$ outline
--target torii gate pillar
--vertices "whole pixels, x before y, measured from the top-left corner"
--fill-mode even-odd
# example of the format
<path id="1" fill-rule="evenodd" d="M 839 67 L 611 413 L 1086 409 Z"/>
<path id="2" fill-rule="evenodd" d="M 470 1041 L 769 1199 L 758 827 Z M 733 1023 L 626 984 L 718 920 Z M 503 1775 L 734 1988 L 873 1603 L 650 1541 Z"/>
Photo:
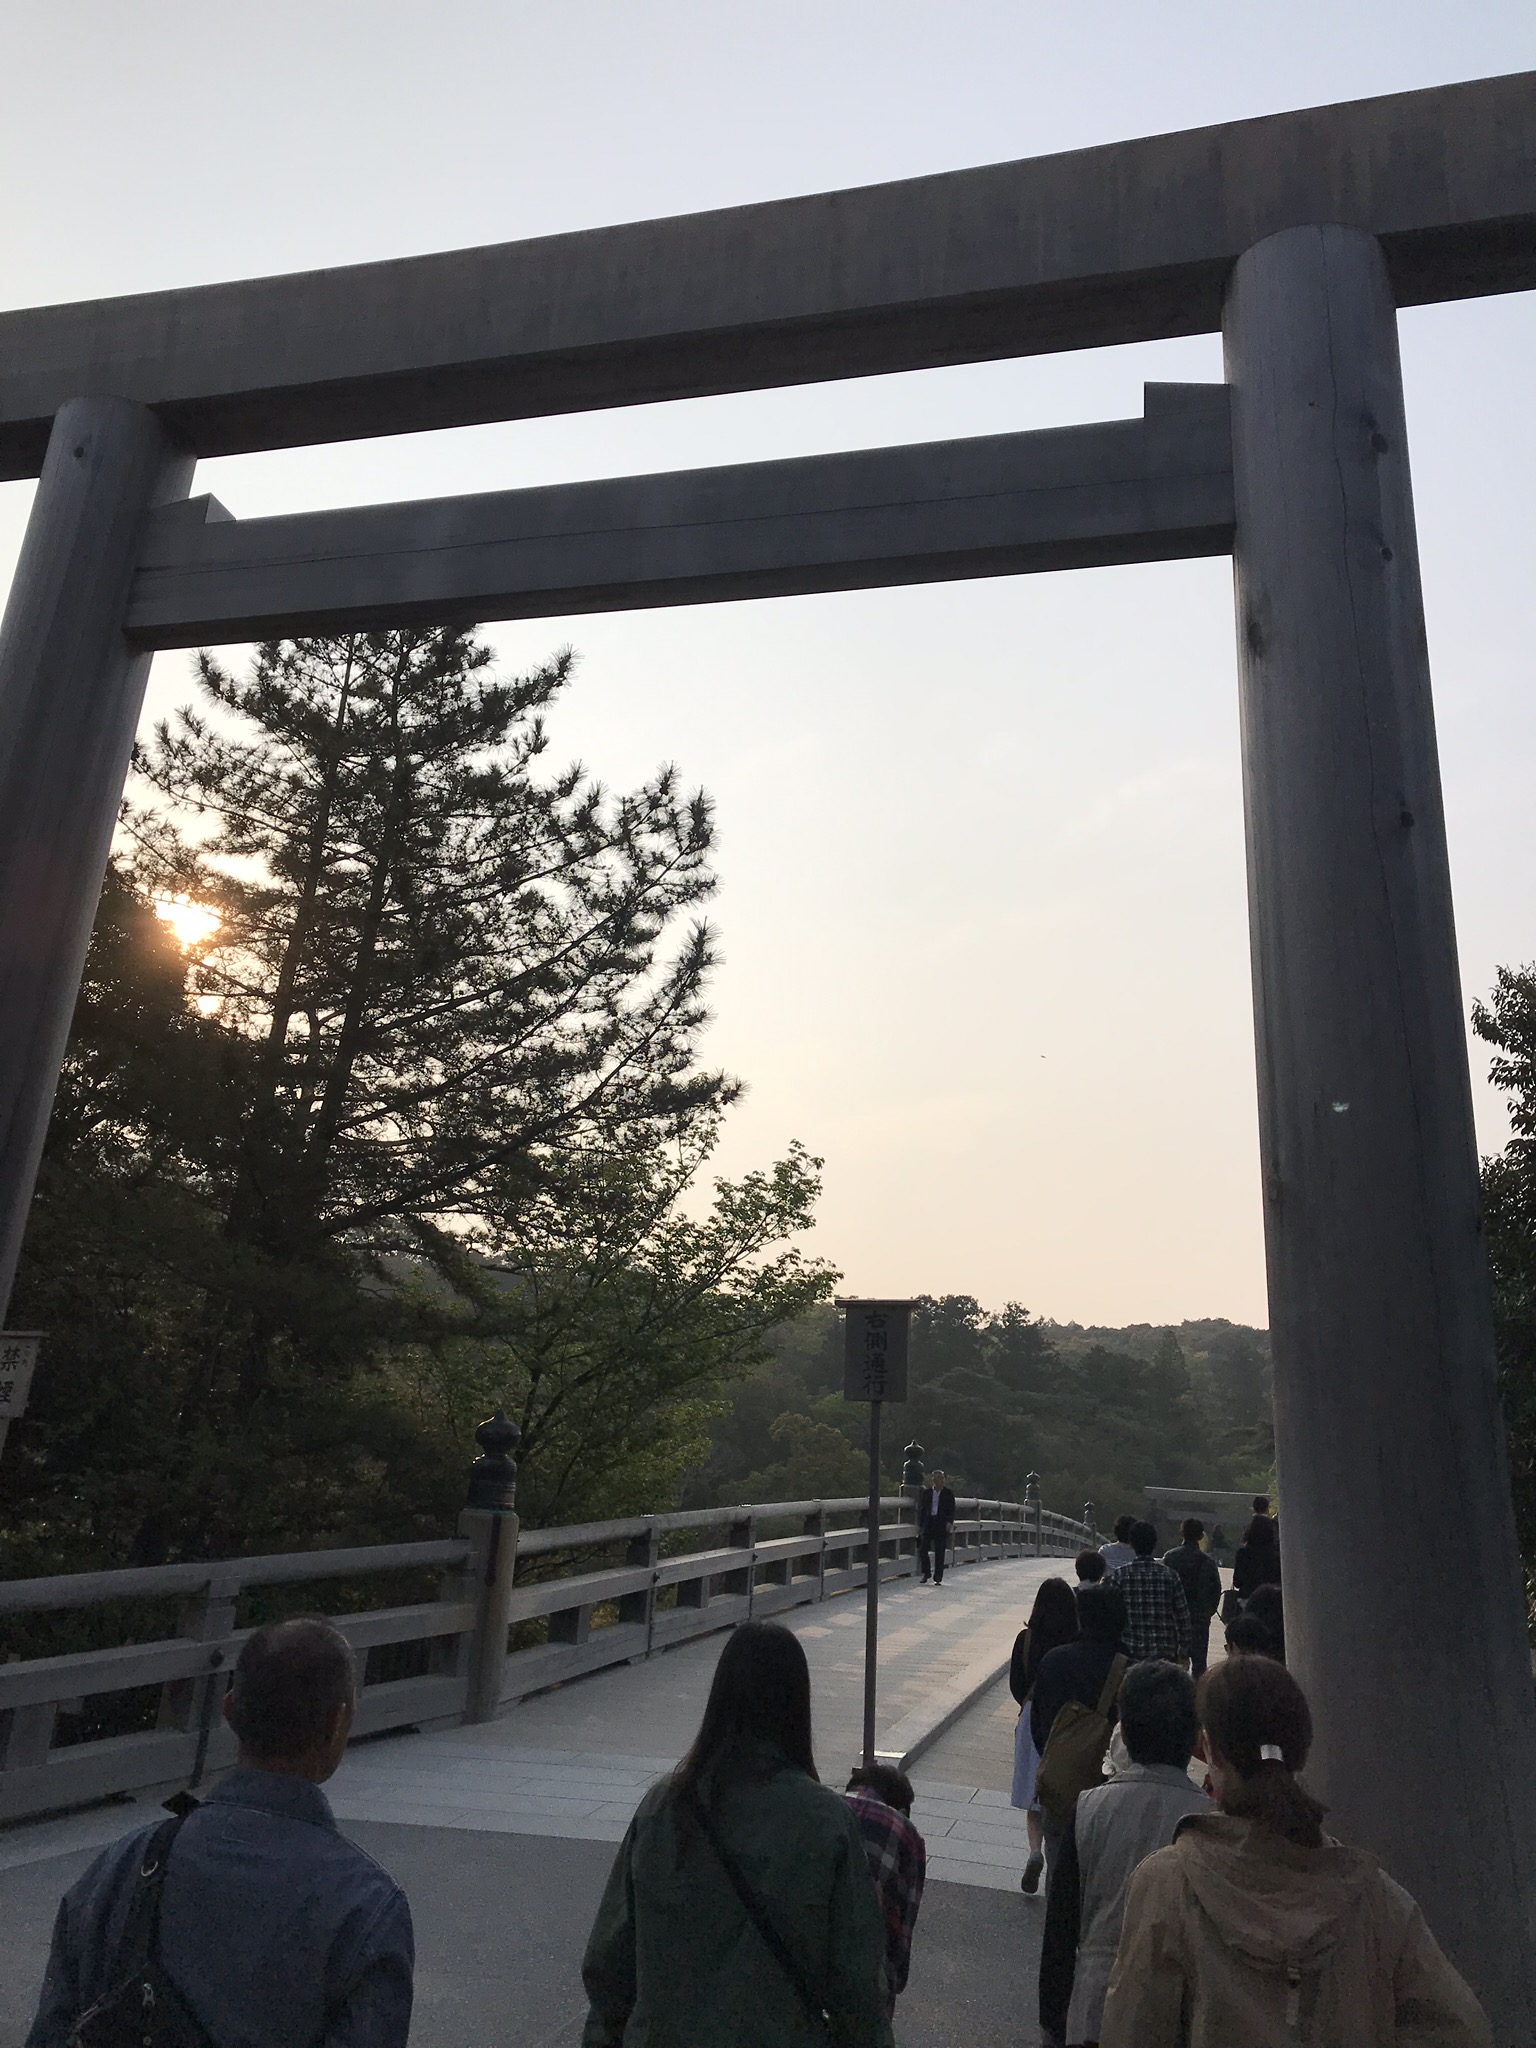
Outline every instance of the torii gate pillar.
<path id="1" fill-rule="evenodd" d="M 124 639 L 122 620 L 147 508 L 187 496 L 195 459 L 175 446 L 149 409 L 114 397 L 70 400 L 56 415 L 0 634 L 0 1324 L 4 1317 L 108 857 L 151 659 Z"/>
<path id="2" fill-rule="evenodd" d="M 1410 481 L 1393 295 L 1379 243 L 1356 228 L 1291 228 L 1257 244 L 1235 265 L 1223 327 L 1234 417 L 1235 579 L 1260 1121 L 1289 1656 L 1313 1704 L 1319 1735 L 1310 1777 L 1344 1838 L 1371 1847 L 1422 1904 L 1433 1930 L 1485 1999 L 1500 2043 L 1536 2039 L 1536 1716 L 1497 1388 L 1470 1089 Z"/>

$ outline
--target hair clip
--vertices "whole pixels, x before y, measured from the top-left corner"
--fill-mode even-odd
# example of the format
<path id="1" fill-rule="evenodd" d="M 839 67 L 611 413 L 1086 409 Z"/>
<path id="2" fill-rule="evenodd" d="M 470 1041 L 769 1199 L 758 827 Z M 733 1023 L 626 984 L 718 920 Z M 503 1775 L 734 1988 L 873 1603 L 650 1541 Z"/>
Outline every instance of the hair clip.
<path id="1" fill-rule="evenodd" d="M 1259 1754 L 1261 1761 L 1272 1761 L 1284 1764 L 1283 1750 L 1279 1745 L 1272 1743 L 1265 1743 L 1260 1745 Z"/>

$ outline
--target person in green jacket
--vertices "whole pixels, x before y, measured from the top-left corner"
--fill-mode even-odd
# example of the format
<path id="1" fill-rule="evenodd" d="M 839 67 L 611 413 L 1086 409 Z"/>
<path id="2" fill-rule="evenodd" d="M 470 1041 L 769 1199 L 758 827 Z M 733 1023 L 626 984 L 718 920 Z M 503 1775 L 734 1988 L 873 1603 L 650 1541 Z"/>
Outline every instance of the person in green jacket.
<path id="1" fill-rule="evenodd" d="M 877 2048 L 893 2048 L 885 1996 L 884 1930 L 858 1826 L 846 1801 L 819 1782 L 812 1754 L 809 1671 L 799 1639 L 776 1623 L 746 1623 L 732 1632 L 719 1659 L 697 1739 L 677 1767 L 646 1794 L 625 1836 L 597 1912 L 582 1966 L 590 2006 L 582 2048 Z"/>

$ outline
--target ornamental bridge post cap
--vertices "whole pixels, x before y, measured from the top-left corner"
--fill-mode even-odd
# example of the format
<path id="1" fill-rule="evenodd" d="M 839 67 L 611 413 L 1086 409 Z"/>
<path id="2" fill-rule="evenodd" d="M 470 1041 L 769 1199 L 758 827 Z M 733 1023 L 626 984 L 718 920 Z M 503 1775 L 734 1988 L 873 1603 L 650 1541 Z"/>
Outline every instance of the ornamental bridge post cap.
<path id="1" fill-rule="evenodd" d="M 903 1452 L 904 1462 L 902 1480 L 903 1486 L 921 1486 L 924 1476 L 925 1449 L 920 1443 L 913 1441 L 906 1445 Z"/>
<path id="2" fill-rule="evenodd" d="M 495 1512 L 510 1512 L 514 1504 L 517 1473 L 516 1463 L 510 1454 L 520 1442 L 520 1431 L 499 1406 L 493 1415 L 478 1426 L 474 1434 L 482 1452 L 471 1467 L 467 1504 L 469 1509 Z"/>

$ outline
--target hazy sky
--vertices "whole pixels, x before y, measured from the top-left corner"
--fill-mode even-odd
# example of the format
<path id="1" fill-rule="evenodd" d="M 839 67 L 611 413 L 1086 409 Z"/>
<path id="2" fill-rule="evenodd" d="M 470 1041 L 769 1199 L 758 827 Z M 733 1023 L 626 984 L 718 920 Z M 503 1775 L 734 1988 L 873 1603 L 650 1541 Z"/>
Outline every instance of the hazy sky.
<path id="1" fill-rule="evenodd" d="M 491 628 L 508 663 L 570 639 L 583 661 L 554 740 L 621 787 L 669 758 L 719 801 L 723 966 L 708 1054 L 750 1082 L 720 1158 L 726 1172 L 766 1162 L 795 1135 L 827 1159 L 819 1245 L 859 1291 L 963 1291 L 1079 1321 L 1265 1316 L 1228 563 L 1200 562 Z M 1532 0 L 1291 0 L 1287 7 L 898 0 L 619 2 L 264 0 L 0 1 L 0 303 L 24 305 L 364 260 L 856 184 L 1536 66 Z M 1536 958 L 1536 727 L 1530 646 L 1536 308 L 1521 296 L 1406 313 L 1401 331 L 1466 993 L 1485 991 L 1496 964 Z M 1138 414 L 1143 379 L 1220 377 L 1211 338 L 203 464 L 197 480 L 240 516 Z M 0 577 L 8 580 L 31 486 L 0 486 Z M 186 656 L 156 661 L 151 712 L 185 694 Z M 1501 1144 L 1505 1128 L 1474 1051 L 1482 1145 Z"/>

